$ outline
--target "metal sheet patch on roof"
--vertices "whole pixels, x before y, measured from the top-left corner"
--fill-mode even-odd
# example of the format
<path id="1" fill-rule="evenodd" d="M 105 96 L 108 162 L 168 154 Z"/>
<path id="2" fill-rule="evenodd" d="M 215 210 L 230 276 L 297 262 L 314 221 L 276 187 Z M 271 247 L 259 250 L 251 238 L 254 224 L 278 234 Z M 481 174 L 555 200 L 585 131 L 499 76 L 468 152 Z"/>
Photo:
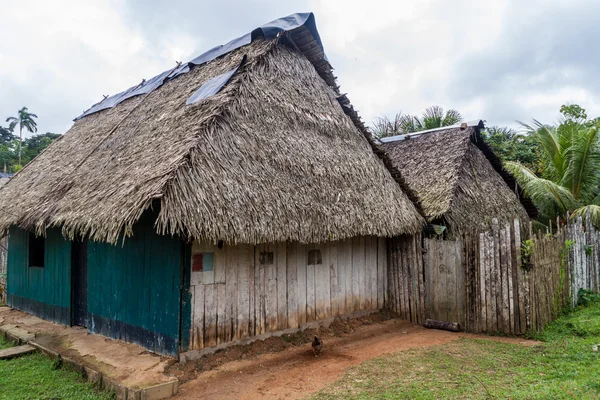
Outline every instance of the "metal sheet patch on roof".
<path id="1" fill-rule="evenodd" d="M 193 93 L 191 97 L 187 99 L 186 104 L 187 105 L 193 104 L 197 102 L 215 95 L 226 85 L 233 75 L 237 72 L 240 67 L 247 60 L 245 55 L 242 60 L 238 66 L 233 69 L 229 71 L 219 75 L 203 83 L 201 87 Z"/>
<path id="2" fill-rule="evenodd" d="M 122 92 L 106 98 L 95 104 L 75 119 L 75 121 L 93 113 L 116 106 L 123 101 L 129 98 L 142 94 L 146 94 L 151 92 L 159 87 L 168 80 L 189 72 L 192 65 L 198 65 L 203 64 L 250 43 L 257 38 L 274 39 L 279 33 L 290 31 L 305 25 L 311 32 L 318 44 L 323 49 L 322 43 L 316 27 L 315 19 L 313 13 L 296 13 L 285 17 L 277 19 L 261 26 L 246 34 L 230 41 L 224 45 L 220 45 L 213 48 L 190 61 L 160 74 Z M 327 60 L 326 56 L 323 57 Z"/>

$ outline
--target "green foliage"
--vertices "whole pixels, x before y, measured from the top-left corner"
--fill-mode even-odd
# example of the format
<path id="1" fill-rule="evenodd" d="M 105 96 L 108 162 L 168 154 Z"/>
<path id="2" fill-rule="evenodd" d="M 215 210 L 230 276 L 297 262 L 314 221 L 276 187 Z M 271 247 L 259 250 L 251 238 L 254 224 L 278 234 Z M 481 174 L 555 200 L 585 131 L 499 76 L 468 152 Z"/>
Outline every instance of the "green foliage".
<path id="1" fill-rule="evenodd" d="M 22 107 L 18 112 L 18 117 L 8 117 L 5 121 L 9 123 L 8 129 L 12 132 L 14 132 L 15 127 L 19 127 L 18 157 L 19 164 L 21 164 L 22 153 L 21 149 L 22 143 L 22 133 L 23 129 L 31 133 L 37 132 L 37 124 L 35 121 L 37 115 L 29 112 L 27 107 Z"/>
<path id="2" fill-rule="evenodd" d="M 585 220 L 587 213 L 589 208 L 591 220 L 594 225 L 600 227 L 600 205 L 591 204 L 590 205 L 579 207 L 578 209 L 574 210 L 572 214 L 572 218 L 580 216 Z"/>
<path id="3" fill-rule="evenodd" d="M 595 292 L 583 289 L 579 289 L 578 294 L 578 300 L 577 305 L 583 307 L 588 307 L 595 303 L 600 303 L 600 294 Z M 600 324 L 599 327 L 598 325 L 600 335 Z"/>
<path id="4" fill-rule="evenodd" d="M 515 161 L 505 159 L 505 168 L 512 173 L 539 210 L 541 222 L 545 223 L 559 216 L 564 216 L 567 211 L 581 215 L 585 213 L 587 206 L 599 206 L 592 211 L 592 222 L 600 227 L 600 123 L 598 118 L 587 121 L 586 111 L 577 104 L 561 106 L 562 117 L 558 126 L 547 125 L 535 120 L 530 124 L 520 123 L 527 131 L 529 137 L 537 143 L 537 153 L 539 157 L 539 170 L 520 160 Z"/>
<path id="5" fill-rule="evenodd" d="M 482 133 L 485 140 L 499 157 L 504 161 L 508 161 L 517 162 L 525 166 L 535 174 L 541 173 L 542 167 L 539 158 L 539 146 L 536 140 L 533 136 L 519 134 L 511 128 L 493 126 L 485 129 Z"/>
<path id="6" fill-rule="evenodd" d="M 530 270 L 531 266 L 531 257 L 534 250 L 535 244 L 533 239 L 528 239 L 521 242 L 521 262 L 522 268 L 527 269 L 525 270 Z"/>
<path id="7" fill-rule="evenodd" d="M 22 167 L 22 165 L 26 164 L 34 158 L 57 138 L 62 135 L 54 133 L 47 132 L 49 133 L 34 135 L 25 139 L 22 143 L 22 164 L 19 164 L 18 155 L 19 139 L 13 137 L 8 141 L 4 141 L 3 137 L 0 134 L 0 171 L 6 170 L 6 172 L 18 172 Z"/>
<path id="8" fill-rule="evenodd" d="M 413 115 L 397 113 L 392 121 L 386 115 L 375 119 L 371 128 L 374 136 L 379 138 L 392 136 L 448 126 L 461 122 L 464 119 L 458 111 L 451 109 L 445 112 L 443 108 L 439 106 L 431 106 L 426 109 L 420 117 Z"/>

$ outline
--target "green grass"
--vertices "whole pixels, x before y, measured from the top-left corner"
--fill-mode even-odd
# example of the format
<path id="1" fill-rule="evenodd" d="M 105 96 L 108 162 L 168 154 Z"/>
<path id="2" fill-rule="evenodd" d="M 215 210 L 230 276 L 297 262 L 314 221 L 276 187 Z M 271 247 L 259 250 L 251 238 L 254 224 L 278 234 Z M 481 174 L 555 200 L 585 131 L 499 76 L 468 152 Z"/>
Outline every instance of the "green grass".
<path id="1" fill-rule="evenodd" d="M 65 367 L 55 370 L 53 361 L 38 353 L 33 354 L 10 360 L 0 360 L 0 400 L 14 400 L 25 399 L 29 400 L 38 399 L 59 399 L 63 400 L 76 399 L 113 399 L 112 393 L 97 391 L 92 384 L 85 381 L 77 372 Z M 14 344 L 0 336 L 0 349 L 10 347 Z"/>
<path id="2" fill-rule="evenodd" d="M 533 347 L 482 340 L 462 339 L 444 345 L 402 352 L 368 361 L 350 369 L 343 378 L 313 397 L 317 399 L 473 399 L 499 398 L 522 399 L 600 399 L 600 352 L 594 352 L 591 346 L 600 344 L 600 303 L 594 303 L 589 307 L 560 318 L 535 338 L 544 342 Z"/>
<path id="3" fill-rule="evenodd" d="M 4 336 L 0 336 L 0 350 L 3 349 L 11 347 L 14 345 L 12 342 L 4 338 Z"/>

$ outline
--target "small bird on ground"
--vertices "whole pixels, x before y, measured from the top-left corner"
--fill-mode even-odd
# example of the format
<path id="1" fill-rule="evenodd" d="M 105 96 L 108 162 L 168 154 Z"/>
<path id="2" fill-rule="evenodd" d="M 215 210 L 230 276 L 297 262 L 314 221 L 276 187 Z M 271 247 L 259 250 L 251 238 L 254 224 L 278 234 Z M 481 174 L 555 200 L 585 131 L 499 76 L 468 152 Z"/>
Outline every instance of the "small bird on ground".
<path id="1" fill-rule="evenodd" d="M 315 355 L 316 358 L 318 354 L 322 352 L 323 348 L 323 341 L 317 336 L 315 336 L 313 341 L 312 344 L 312 348 Z"/>

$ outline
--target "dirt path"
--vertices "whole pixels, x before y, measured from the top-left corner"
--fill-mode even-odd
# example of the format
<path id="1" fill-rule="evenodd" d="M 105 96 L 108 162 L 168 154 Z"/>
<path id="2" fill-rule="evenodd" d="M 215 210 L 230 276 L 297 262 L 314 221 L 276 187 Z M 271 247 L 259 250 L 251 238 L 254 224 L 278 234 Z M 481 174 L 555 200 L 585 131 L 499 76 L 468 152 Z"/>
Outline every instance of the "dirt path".
<path id="1" fill-rule="evenodd" d="M 348 368 L 375 357 L 412 348 L 425 347 L 442 344 L 464 337 L 477 338 L 529 345 L 538 343 L 520 339 L 483 336 L 426 329 L 400 320 L 394 319 L 383 322 L 359 327 L 356 331 L 340 338 L 332 337 L 325 338 L 325 351 L 320 357 L 314 357 L 310 344 L 300 347 L 291 347 L 277 353 L 263 354 L 251 359 L 229 362 L 213 370 L 202 373 L 192 380 L 182 385 L 176 399 L 284 399 L 288 400 L 300 398 L 315 392 L 340 378 Z"/>

